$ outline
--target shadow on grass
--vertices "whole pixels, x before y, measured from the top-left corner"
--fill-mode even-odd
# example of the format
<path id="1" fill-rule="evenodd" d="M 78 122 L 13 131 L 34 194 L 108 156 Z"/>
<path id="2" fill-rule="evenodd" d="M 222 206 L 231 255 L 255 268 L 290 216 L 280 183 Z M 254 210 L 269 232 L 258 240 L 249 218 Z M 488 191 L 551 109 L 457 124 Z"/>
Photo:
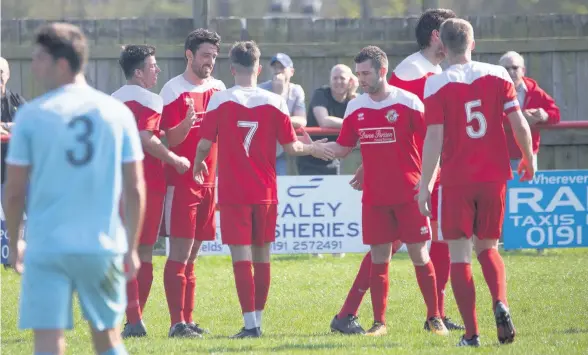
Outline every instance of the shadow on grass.
<path id="1" fill-rule="evenodd" d="M 588 329 L 569 328 L 559 332 L 559 333 L 564 334 L 588 334 Z"/>
<path id="2" fill-rule="evenodd" d="M 229 347 L 230 346 L 222 347 L 210 348 L 206 351 L 210 353 L 225 352 L 252 352 L 269 351 L 274 352 L 294 350 L 306 350 L 310 351 L 317 350 L 328 350 L 345 349 L 349 347 L 349 344 L 343 343 L 311 344 L 296 343 L 294 344 L 286 344 L 273 346 L 259 347 L 251 346 Z M 361 348 L 365 350 L 374 349 L 391 349 L 400 347 L 400 344 L 394 343 L 388 343 L 386 344 L 362 344 Z"/>

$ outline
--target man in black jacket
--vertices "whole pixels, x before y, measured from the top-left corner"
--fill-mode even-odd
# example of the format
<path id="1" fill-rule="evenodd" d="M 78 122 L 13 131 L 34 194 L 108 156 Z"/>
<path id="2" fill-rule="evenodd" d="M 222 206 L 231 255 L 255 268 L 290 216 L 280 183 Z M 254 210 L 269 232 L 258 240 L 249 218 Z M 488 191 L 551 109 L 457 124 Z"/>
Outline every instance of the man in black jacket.
<path id="1" fill-rule="evenodd" d="M 18 107 L 26 102 L 24 98 L 20 94 L 12 92 L 11 90 L 7 89 L 6 84 L 8 82 L 10 75 L 10 71 L 8 63 L 4 58 L 0 57 L 0 83 L 1 105 L 1 119 L 0 134 L 3 136 L 9 135 L 11 129 L 13 124 L 13 119 Z M 3 142 L 1 146 L 1 183 L 4 184 L 5 158 L 8 146 L 8 144 Z"/>

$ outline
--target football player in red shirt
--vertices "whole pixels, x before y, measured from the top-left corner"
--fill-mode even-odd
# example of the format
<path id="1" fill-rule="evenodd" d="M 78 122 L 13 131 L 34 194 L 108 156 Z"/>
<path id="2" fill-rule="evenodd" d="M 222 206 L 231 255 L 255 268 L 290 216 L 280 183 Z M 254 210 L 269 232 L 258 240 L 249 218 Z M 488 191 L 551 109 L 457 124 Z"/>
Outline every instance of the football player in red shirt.
<path id="1" fill-rule="evenodd" d="M 417 43 L 421 50 L 404 59 L 395 69 L 390 78 L 389 84 L 413 93 L 423 100 L 424 87 L 427 77 L 443 72 L 440 64 L 445 57 L 439 34 L 439 28 L 444 20 L 457 17 L 453 11 L 445 9 L 429 9 L 422 14 L 417 24 L 415 32 Z M 445 313 L 445 289 L 449 279 L 450 265 L 449 248 L 438 231 L 438 188 L 439 178 L 432 193 L 432 206 L 431 225 L 432 239 L 429 254 L 435 270 L 436 277 L 438 306 L 441 318 L 448 330 L 463 330 L 464 327 L 453 322 Z M 361 265 L 355 280 L 349 292 L 346 300 L 337 318 L 356 316 L 361 302 L 365 293 L 369 288 L 369 275 L 371 264 L 371 254 L 367 253 Z M 350 183 L 356 190 L 361 190 L 363 181 L 363 165 L 361 165 Z M 403 245 L 399 239 L 393 244 L 392 255 Z M 428 322 L 424 321 L 424 330 L 430 330 Z"/>
<path id="2" fill-rule="evenodd" d="M 166 172 L 168 182 L 164 215 L 170 249 L 164 272 L 164 286 L 171 320 L 170 337 L 199 337 L 205 332 L 193 319 L 196 283 L 194 264 L 201 242 L 214 240 L 216 235 L 215 218 L 215 189 L 216 149 L 214 145 L 207 161 L 211 173 L 205 180 L 198 183 L 194 180 L 191 172 L 180 173 L 168 165 Z M 161 90 L 164 107 L 162 113 L 161 126 L 165 131 L 170 150 L 193 161 L 199 138 L 198 133 L 204 112 L 211 96 L 216 92 L 225 89 L 224 84 L 211 76 L 219 49 L 220 37 L 217 33 L 204 29 L 197 29 L 190 33 L 185 42 L 185 55 L 188 65 L 183 73 L 169 80 Z"/>
<path id="3" fill-rule="evenodd" d="M 232 338 L 260 337 L 261 333 L 262 312 L 265 306 L 270 286 L 270 245 L 275 239 L 277 213 L 276 158 L 276 140 L 280 143 L 288 154 L 297 156 L 310 155 L 326 160 L 333 159 L 325 147 L 316 143 L 304 144 L 297 140 L 289 115 L 286 102 L 281 96 L 257 87 L 257 78 L 261 70 L 259 62 L 260 52 L 254 41 L 236 43 L 230 51 L 231 71 L 235 78 L 235 87 L 216 93 L 211 98 L 200 131 L 201 136 L 194 163 L 194 179 L 201 181 L 213 172 L 206 159 L 218 137 L 219 163 L 218 167 L 219 181 L 218 199 L 220 211 L 222 243 L 229 245 L 232 257 L 236 286 L 245 324 L 242 330 Z"/>
<path id="4" fill-rule="evenodd" d="M 418 196 L 419 208 L 424 215 L 430 216 L 430 198 L 442 151 L 441 197 L 443 237 L 448 241 L 451 259 L 451 281 L 457 304 L 465 326 L 465 333 L 458 346 L 479 346 L 480 342 L 475 307 L 475 290 L 471 271 L 472 245 L 475 250 L 492 297 L 499 342 L 508 344 L 514 340 L 515 330 L 510 314 L 507 300 L 505 266 L 498 250 L 498 240 L 502 232 L 505 205 L 506 183 L 512 176 L 503 123 L 503 113 L 507 115 L 523 157 L 519 170 L 523 180 L 532 179 L 534 172 L 530 129 L 520 110 L 515 88 L 509 75 L 503 67 L 471 61 L 471 52 L 474 47 L 474 37 L 472 25 L 463 19 L 449 19 L 442 24 L 440 34 L 446 51 L 449 68 L 442 73 L 428 78 L 425 87 L 425 115 L 428 128 L 424 144 L 423 173 Z"/>
<path id="5" fill-rule="evenodd" d="M 365 93 L 352 100 L 348 105 L 338 141 L 325 144 L 334 152 L 335 157 L 343 157 L 350 153 L 359 140 L 364 170 L 362 209 L 362 231 L 364 244 L 370 245 L 372 264 L 370 269 L 369 284 L 374 314 L 374 324 L 365 334 L 373 336 L 386 335 L 385 315 L 388 291 L 388 269 L 393 242 L 399 240 L 407 244 L 407 249 L 415 268 L 417 279 L 427 306 L 427 320 L 432 333 L 446 336 L 448 332 L 440 317 L 437 299 L 435 271 L 427 252 L 427 243 L 431 238 L 429 220 L 419 213 L 417 203 L 414 199 L 414 191 L 420 179 L 421 171 L 420 143 L 425 131 L 423 111 L 425 106 L 416 95 L 386 84 L 386 78 L 388 62 L 386 54 L 378 47 L 370 46 L 363 49 L 355 58 L 356 72 L 360 85 Z M 336 315 L 331 324 L 331 330 L 347 333 L 364 333 L 352 314 L 341 318 Z"/>
<path id="6" fill-rule="evenodd" d="M 163 104 L 160 96 L 148 90 L 156 85 L 158 75 L 160 71 L 155 58 L 155 47 L 147 45 L 128 45 L 123 50 L 120 56 L 119 62 L 128 83 L 119 89 L 111 95 L 124 102 L 131 110 L 135 116 L 140 133 L 142 145 L 145 152 L 145 157 L 143 162 L 147 196 L 145 216 L 139 242 L 138 252 L 141 264 L 137 277 L 127 282 L 127 322 L 122 333 L 123 337 L 139 337 L 147 335 L 146 329 L 142 319 L 142 314 L 149 295 L 153 279 L 153 270 L 152 259 L 153 247 L 157 239 L 162 218 L 166 186 L 164 171 L 164 163 L 168 164 L 181 174 L 190 168 L 190 161 L 184 157 L 180 157 L 166 148 L 161 142 L 159 129 Z"/>

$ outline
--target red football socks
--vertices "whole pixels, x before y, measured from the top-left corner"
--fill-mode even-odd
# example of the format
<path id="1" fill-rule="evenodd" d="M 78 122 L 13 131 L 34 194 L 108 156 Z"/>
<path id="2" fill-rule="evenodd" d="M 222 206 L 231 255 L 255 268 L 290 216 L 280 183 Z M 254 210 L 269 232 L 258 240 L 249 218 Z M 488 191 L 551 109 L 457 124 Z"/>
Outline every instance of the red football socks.
<path id="1" fill-rule="evenodd" d="M 254 283 L 255 305 L 255 310 L 260 311 L 264 309 L 268 297 L 271 279 L 270 263 L 253 263 L 254 273 Z"/>
<path id="2" fill-rule="evenodd" d="M 389 263 L 381 264 L 374 264 L 372 263 L 370 275 L 370 288 L 374 317 L 374 321 L 385 324 L 385 317 L 389 288 L 389 276 L 388 278 Z"/>
<path id="3" fill-rule="evenodd" d="M 183 308 L 184 321 L 187 323 L 192 323 L 193 319 L 192 314 L 194 309 L 195 301 L 196 277 L 194 271 L 194 264 L 189 262 L 186 266 L 185 271 L 186 285 L 185 289 L 184 310 Z"/>
<path id="4" fill-rule="evenodd" d="M 365 294 L 370 286 L 370 277 L 372 265 L 371 253 L 369 251 L 365 256 L 360 266 L 359 270 L 352 286 L 348 294 L 344 304 L 337 317 L 341 319 L 350 315 L 356 316 L 361 303 Z"/>
<path id="5" fill-rule="evenodd" d="M 475 335 L 479 335 L 475 304 L 475 288 L 471 268 L 471 264 L 467 263 L 452 263 L 451 268 L 451 281 L 452 287 L 458 308 L 462 317 L 466 331 L 464 336 L 468 339 L 471 339 Z"/>
<path id="6" fill-rule="evenodd" d="M 127 322 L 131 324 L 135 324 L 139 322 L 142 317 L 140 305 L 139 300 L 139 296 L 138 283 L 136 278 L 135 278 L 127 282 L 126 286 L 127 294 L 127 301 L 126 314 Z"/>
<path id="7" fill-rule="evenodd" d="M 503 260 L 497 249 L 492 248 L 484 251 L 477 256 L 480 263 L 484 277 L 489 288 L 493 301 L 493 309 L 495 309 L 496 302 L 499 301 L 503 302 L 508 307 L 506 292 L 507 293 L 505 268 Z"/>
<path id="8" fill-rule="evenodd" d="M 445 296 L 445 289 L 449 279 L 450 273 L 450 258 L 448 243 L 432 241 L 429 253 L 430 259 L 433 264 L 435 272 L 436 282 L 438 309 L 441 317 L 445 318 L 445 310 L 444 306 Z"/>
<path id="9" fill-rule="evenodd" d="M 178 323 L 184 322 L 183 307 L 184 307 L 185 299 L 186 282 L 185 271 L 186 265 L 180 262 L 174 261 L 168 259 L 164 269 L 164 285 L 172 326 Z"/>
<path id="10" fill-rule="evenodd" d="M 434 317 L 439 317 L 438 302 L 437 296 L 436 283 L 435 270 L 432 262 L 430 260 L 426 265 L 422 266 L 414 266 L 416 274 L 417 281 L 424 299 L 427 309 L 427 319 Z"/>
<path id="11" fill-rule="evenodd" d="M 242 309 L 242 313 L 255 312 L 255 287 L 252 266 L 252 261 L 240 261 L 233 264 L 234 275 L 238 297 Z"/>
<path id="12" fill-rule="evenodd" d="M 137 277 L 140 307 L 142 312 L 144 311 L 147 300 L 149 296 L 153 280 L 153 264 L 146 262 L 142 262 Z"/>

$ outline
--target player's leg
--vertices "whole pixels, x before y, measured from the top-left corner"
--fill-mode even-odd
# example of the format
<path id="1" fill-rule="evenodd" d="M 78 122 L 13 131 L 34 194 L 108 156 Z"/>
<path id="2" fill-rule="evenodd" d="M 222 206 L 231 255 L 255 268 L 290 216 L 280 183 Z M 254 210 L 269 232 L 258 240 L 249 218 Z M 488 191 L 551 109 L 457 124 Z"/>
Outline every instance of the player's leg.
<path id="1" fill-rule="evenodd" d="M 231 337 L 233 338 L 242 338 L 257 337 L 261 336 L 255 315 L 255 289 L 252 260 L 252 252 L 251 248 L 252 240 L 253 225 L 252 221 L 253 209 L 251 205 L 222 205 L 220 208 L 220 214 L 221 232 L 223 244 L 228 244 L 231 252 L 235 282 L 244 322 L 244 326 L 240 332 Z"/>
<path id="2" fill-rule="evenodd" d="M 370 275 L 370 291 L 374 318 L 374 322 L 371 328 L 367 330 L 366 335 L 371 336 L 381 336 L 387 334 L 386 322 L 385 315 L 387 307 L 387 302 L 389 290 L 389 265 L 392 246 L 392 243 L 386 243 L 382 244 L 374 244 L 370 246 L 370 251 L 372 259 L 372 265 Z"/>
<path id="3" fill-rule="evenodd" d="M 333 321 L 342 320 L 349 324 L 348 330 L 356 331 L 363 331 L 356 319 L 359 308 L 363 300 L 365 294 L 369 289 L 369 284 L 372 261 L 370 251 L 364 257 L 352 286 L 349 291 L 345 301 L 339 313 Z M 391 257 L 403 246 L 402 241 L 398 240 L 392 243 Z"/>
<path id="4" fill-rule="evenodd" d="M 263 311 L 265 307 L 269 293 L 271 281 L 270 252 L 271 243 L 275 241 L 275 233 L 277 221 L 277 204 L 271 204 L 269 205 L 257 205 L 253 206 L 252 231 L 252 237 L 253 241 L 252 250 L 252 255 L 254 275 L 254 279 L 255 311 L 257 324 L 261 333 Z"/>
<path id="5" fill-rule="evenodd" d="M 418 204 L 414 201 L 395 206 L 394 211 L 395 218 L 398 222 L 398 232 L 401 239 L 406 245 L 409 256 L 414 266 L 417 281 L 427 308 L 427 322 L 429 330 L 434 334 L 447 336 L 448 332 L 440 317 L 438 306 L 435 269 L 430 259 L 427 248 L 427 243 L 431 238 L 430 225 L 428 219 L 419 213 Z"/>
<path id="6" fill-rule="evenodd" d="M 127 353 L 122 341 L 119 326 L 124 315 L 123 308 L 126 301 L 125 296 L 125 282 L 123 260 L 123 255 L 110 256 L 96 255 L 71 255 L 64 258 L 64 263 L 70 266 L 69 273 L 77 292 L 82 312 L 91 329 L 94 347 L 97 354 L 127 355 Z"/>
<path id="7" fill-rule="evenodd" d="M 463 346 L 480 346 L 479 333 L 475 304 L 475 288 L 471 266 L 472 240 L 475 211 L 474 202 L 470 188 L 466 186 L 454 186 L 450 187 L 444 186 L 441 198 L 442 214 L 441 230 L 444 238 L 447 242 L 450 250 L 451 270 L 450 279 L 457 305 L 464 323 L 465 332 L 458 345 Z"/>
<path id="8" fill-rule="evenodd" d="M 510 343 L 514 341 L 515 330 L 508 306 L 506 273 L 504 262 L 498 250 L 498 241 L 501 234 L 504 217 L 506 190 L 506 183 L 488 183 L 480 187 L 480 197 L 477 202 L 477 207 L 474 246 L 483 274 L 492 296 L 494 313 L 496 321 L 499 343 Z"/>
<path id="9" fill-rule="evenodd" d="M 122 334 L 122 338 L 131 337 L 140 337 L 148 335 L 142 319 L 144 309 L 151 287 L 153 279 L 153 269 L 152 260 L 153 248 L 158 236 L 163 213 L 163 206 L 165 193 L 157 191 L 148 191 L 146 199 L 146 211 L 142 230 L 139 241 L 138 254 L 141 261 L 141 266 L 138 272 L 137 277 L 127 282 L 127 305 L 126 314 L 127 322 L 124 327 Z"/>
<path id="10" fill-rule="evenodd" d="M 169 253 L 164 270 L 164 286 L 171 322 L 169 337 L 200 337 L 202 336 L 189 328 L 184 319 L 184 310 L 186 287 L 186 267 L 194 242 L 194 236 L 196 225 L 196 210 L 199 198 L 188 189 L 179 189 L 175 187 L 168 187 L 165 203 L 164 217 L 167 230 L 166 233 L 169 237 Z"/>
<path id="11" fill-rule="evenodd" d="M 216 237 L 216 221 L 215 214 L 216 210 L 215 195 L 215 188 L 201 188 L 201 199 L 196 211 L 196 216 L 195 239 L 187 262 L 185 271 L 186 285 L 184 303 L 184 319 L 188 327 L 199 334 L 209 334 L 208 330 L 201 327 L 198 323 L 194 321 L 193 312 L 195 307 L 196 285 L 197 280 L 195 270 L 196 260 L 203 241 L 214 241 Z"/>
<path id="12" fill-rule="evenodd" d="M 19 329 L 32 329 L 34 334 L 34 353 L 59 354 L 65 354 L 65 342 L 64 329 L 71 329 L 73 325 L 72 312 L 73 284 L 61 266 L 61 260 L 39 259 L 31 257 L 25 259 L 25 272 L 22 277 L 19 316 Z"/>
<path id="13" fill-rule="evenodd" d="M 255 313 L 257 325 L 261 333 L 262 325 L 262 319 L 269 292 L 271 281 L 270 252 L 271 248 L 271 242 L 267 242 L 260 246 L 256 245 L 252 245 L 252 255 L 254 276 Z"/>
<path id="14" fill-rule="evenodd" d="M 444 324 L 449 331 L 456 330 L 464 330 L 464 327 L 456 323 L 445 314 L 445 292 L 450 274 L 450 260 L 449 247 L 446 241 L 444 240 L 440 231 L 440 225 L 441 215 L 440 202 L 441 187 L 437 184 L 433 190 L 431 196 L 432 213 L 431 224 L 431 232 L 432 238 L 429 253 L 430 258 L 435 270 L 438 305 L 439 312 Z M 425 321 L 425 330 L 429 330 L 428 322 Z"/>

